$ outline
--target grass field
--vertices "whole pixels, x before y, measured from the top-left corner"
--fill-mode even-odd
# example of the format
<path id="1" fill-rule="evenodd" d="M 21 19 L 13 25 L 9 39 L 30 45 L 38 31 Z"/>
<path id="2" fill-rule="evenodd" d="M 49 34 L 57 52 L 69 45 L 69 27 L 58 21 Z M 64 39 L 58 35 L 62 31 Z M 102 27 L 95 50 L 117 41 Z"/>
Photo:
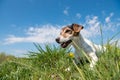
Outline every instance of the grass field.
<path id="1" fill-rule="evenodd" d="M 93 70 L 90 70 L 89 65 L 89 63 L 84 63 L 84 65 L 80 64 L 81 65 L 76 65 L 74 62 L 74 54 L 73 56 L 71 52 L 70 54 L 70 50 L 66 49 L 62 49 L 62 48 L 48 45 L 47 44 L 43 50 L 39 44 L 35 44 L 36 47 L 38 51 L 36 52 L 28 52 L 31 54 L 28 54 L 28 58 L 16 58 L 16 57 L 3 54 L 0 55 L 1 62 L 0 63 L 0 80 L 120 80 L 120 49 L 114 46 L 106 45 L 107 47 L 107 49 L 100 58 Z M 69 66 L 70 68 L 70 70 L 66 70 Z M 4 56 L 4 60 L 3 58 Z"/>
<path id="2" fill-rule="evenodd" d="M 103 51 L 101 54 L 103 55 L 99 55 L 99 59 L 97 63 L 94 67 L 93 69 L 90 69 L 89 63 L 83 60 L 81 64 L 77 65 L 75 64 L 74 59 L 74 53 L 70 51 L 72 50 L 66 49 L 64 49 L 60 47 L 57 47 L 53 45 L 45 45 L 43 49 L 39 44 L 34 44 L 37 50 L 37 52 L 35 52 L 29 51 L 28 57 L 16 57 L 11 55 L 7 55 L 4 53 L 0 53 L 0 80 L 120 80 L 120 47 L 117 47 L 117 41 L 112 45 L 109 43 L 115 36 L 119 34 L 118 32 L 117 34 L 112 37 L 105 46 L 106 46 L 106 51 Z M 101 41 L 102 46 L 103 44 L 103 38 L 102 33 L 102 29 L 100 26 L 101 36 L 102 40 Z M 90 60 L 87 56 L 86 58 L 90 63 Z M 81 53 L 82 51 L 84 55 L 84 53 L 82 50 Z"/>

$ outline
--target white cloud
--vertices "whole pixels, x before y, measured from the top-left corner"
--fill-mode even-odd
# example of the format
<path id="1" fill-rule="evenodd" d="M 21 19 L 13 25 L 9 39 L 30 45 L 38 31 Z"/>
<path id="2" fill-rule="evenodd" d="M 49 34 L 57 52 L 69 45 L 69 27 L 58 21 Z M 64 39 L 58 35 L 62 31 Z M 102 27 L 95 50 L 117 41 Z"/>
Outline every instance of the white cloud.
<path id="1" fill-rule="evenodd" d="M 95 36 L 100 35 L 100 21 L 98 21 L 98 17 L 96 16 L 94 16 L 90 17 L 92 16 L 88 16 L 86 17 L 86 21 L 83 25 L 87 26 L 87 27 L 85 30 L 84 28 L 82 32 L 81 32 L 84 36 L 89 38 L 92 37 L 97 37 Z"/>
<path id="2" fill-rule="evenodd" d="M 68 10 L 64 10 L 63 13 L 66 15 L 68 15 Z"/>
<path id="3" fill-rule="evenodd" d="M 104 22 L 100 21 L 98 16 L 92 16 L 94 15 L 89 16 L 91 15 L 87 16 L 86 17 L 86 22 L 82 24 L 85 26 L 85 30 L 84 28 L 82 32 L 81 32 L 85 37 L 89 38 L 93 38 L 93 40 L 96 36 L 97 37 L 101 35 L 100 28 L 101 27 L 102 28 L 102 32 L 105 33 L 111 32 L 110 33 L 110 34 L 114 32 L 115 33 L 117 33 L 118 29 L 120 26 L 120 25 L 119 21 L 114 22 L 113 20 L 112 22 L 112 17 L 114 14 L 115 13 L 110 13 L 110 17 L 109 15 L 111 21 L 106 23 L 107 22 Z M 106 38 L 109 38 L 107 37 L 111 35 L 107 35 Z"/>
<path id="4" fill-rule="evenodd" d="M 27 56 L 28 52 L 27 50 L 20 49 L 22 50 L 18 49 L 14 49 L 10 51 L 13 53 L 10 54 L 18 57 L 29 57 Z"/>
<path id="5" fill-rule="evenodd" d="M 60 30 L 59 26 L 47 25 L 42 25 L 44 26 L 32 27 L 28 28 L 28 29 L 25 34 L 28 36 L 24 37 L 18 37 L 14 35 L 7 36 L 9 37 L 5 39 L 5 43 L 3 44 L 10 44 L 22 42 L 30 42 L 45 43 L 51 43 L 55 42 L 55 38 L 56 38 L 60 31 Z"/>
<path id="6" fill-rule="evenodd" d="M 10 44 L 18 42 L 20 42 L 24 41 L 24 38 L 20 37 L 17 37 L 13 35 L 9 35 L 8 38 L 5 39 L 5 43 L 3 44 Z"/>
<path id="7" fill-rule="evenodd" d="M 115 40 L 111 40 L 110 43 L 110 44 L 114 45 L 118 47 L 120 47 L 120 39 L 113 39 Z"/>
<path id="8" fill-rule="evenodd" d="M 81 18 L 81 14 L 80 13 L 76 13 L 76 16 L 79 20 Z"/>
<path id="9" fill-rule="evenodd" d="M 108 23 L 111 21 L 111 17 L 115 14 L 114 13 L 110 13 L 110 15 L 109 16 L 105 18 L 105 22 Z"/>
<path id="10" fill-rule="evenodd" d="M 106 17 L 105 21 L 108 23 L 109 21 L 110 23 L 110 17 Z"/>
<path id="11" fill-rule="evenodd" d="M 55 41 L 55 39 L 59 34 L 62 27 L 63 26 L 56 25 L 56 26 L 48 24 L 46 25 L 38 26 L 40 25 L 35 26 L 31 26 L 27 29 L 25 33 L 22 34 L 26 35 L 22 37 L 14 35 L 11 35 L 6 38 L 4 44 L 10 44 L 24 42 L 30 42 L 45 43 L 54 43 Z M 93 38 L 93 39 L 101 35 L 100 30 L 100 26 L 102 26 L 102 32 L 114 31 L 118 29 L 117 26 L 119 26 L 120 24 L 117 22 L 115 23 L 111 21 L 112 22 L 105 23 L 107 22 L 103 23 L 100 21 L 99 20 L 98 16 L 86 16 L 85 23 L 84 21 L 83 26 L 85 26 L 85 27 L 81 32 L 81 34 L 85 37 L 89 38 Z M 113 13 L 111 13 L 110 16 L 113 16 Z M 116 26 L 116 27 L 115 29 L 114 26 Z"/>
<path id="12" fill-rule="evenodd" d="M 112 21 L 112 17 L 114 16 L 114 13 L 110 13 L 108 17 L 105 18 L 105 23 L 102 24 L 104 30 L 106 31 L 110 31 L 114 32 L 118 30 L 118 27 L 120 27 L 120 24 L 117 18 L 116 21 Z"/>
<path id="13" fill-rule="evenodd" d="M 28 57 L 29 52 L 28 51 L 30 50 L 23 49 L 19 49 L 13 48 L 15 49 L 11 48 L 10 50 L 5 51 L 6 54 L 13 55 L 17 57 Z M 4 52 L 4 51 L 3 50 L 3 52 Z"/>
<path id="14" fill-rule="evenodd" d="M 63 11 L 64 14 L 68 16 L 69 14 L 68 9 L 69 11 L 69 7 L 66 7 Z"/>

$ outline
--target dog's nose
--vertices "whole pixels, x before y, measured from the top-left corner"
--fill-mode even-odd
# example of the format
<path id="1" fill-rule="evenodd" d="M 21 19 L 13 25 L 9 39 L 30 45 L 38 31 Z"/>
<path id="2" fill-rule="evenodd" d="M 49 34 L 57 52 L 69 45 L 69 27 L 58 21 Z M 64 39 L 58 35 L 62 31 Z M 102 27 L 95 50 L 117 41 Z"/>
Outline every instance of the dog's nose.
<path id="1" fill-rule="evenodd" d="M 59 42 L 60 40 L 60 38 L 57 38 L 55 39 L 57 43 L 61 43 Z"/>

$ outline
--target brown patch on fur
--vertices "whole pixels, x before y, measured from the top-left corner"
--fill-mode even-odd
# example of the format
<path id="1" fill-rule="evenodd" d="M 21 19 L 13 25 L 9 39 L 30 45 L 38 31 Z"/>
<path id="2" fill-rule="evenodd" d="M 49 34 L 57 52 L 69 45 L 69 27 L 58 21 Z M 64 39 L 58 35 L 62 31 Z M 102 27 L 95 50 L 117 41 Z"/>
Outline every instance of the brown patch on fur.
<path id="1" fill-rule="evenodd" d="M 83 26 L 82 25 L 74 24 L 73 23 L 73 28 L 74 32 L 80 32 L 83 28 Z"/>
<path id="2" fill-rule="evenodd" d="M 67 38 L 69 36 L 69 32 L 65 32 L 68 30 L 72 31 L 71 34 L 71 35 L 74 34 L 74 33 L 72 29 L 68 27 L 64 27 L 63 29 L 62 27 L 62 32 L 59 34 L 61 35 L 65 38 Z"/>
<path id="3" fill-rule="evenodd" d="M 67 38 L 67 34 L 63 34 L 61 35 L 65 38 Z"/>

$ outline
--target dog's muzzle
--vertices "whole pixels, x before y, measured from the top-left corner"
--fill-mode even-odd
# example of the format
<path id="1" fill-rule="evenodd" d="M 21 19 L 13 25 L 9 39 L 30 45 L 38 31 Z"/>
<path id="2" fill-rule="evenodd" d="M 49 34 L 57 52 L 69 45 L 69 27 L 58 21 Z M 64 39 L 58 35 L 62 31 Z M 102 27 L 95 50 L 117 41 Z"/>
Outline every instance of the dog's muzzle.
<path id="1" fill-rule="evenodd" d="M 56 38 L 56 42 L 60 44 L 62 48 L 66 48 L 72 41 L 73 40 L 69 40 L 65 42 L 60 42 L 60 38 Z"/>

